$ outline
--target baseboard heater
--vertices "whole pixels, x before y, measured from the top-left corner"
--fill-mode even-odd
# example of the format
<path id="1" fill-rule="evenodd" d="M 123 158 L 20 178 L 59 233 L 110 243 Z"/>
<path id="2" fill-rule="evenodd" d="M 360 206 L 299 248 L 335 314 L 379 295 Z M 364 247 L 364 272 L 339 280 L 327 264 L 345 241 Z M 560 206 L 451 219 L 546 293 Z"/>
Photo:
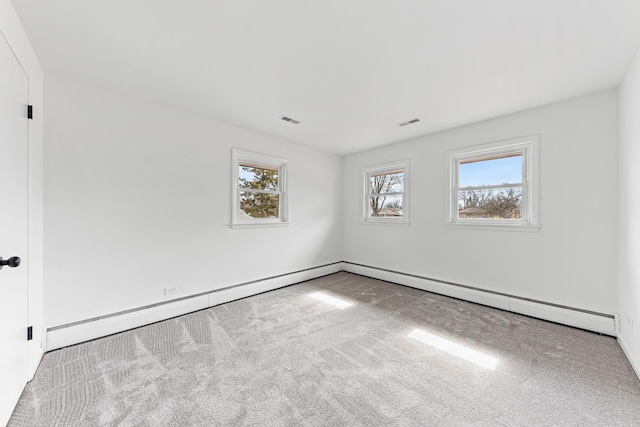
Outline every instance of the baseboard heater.
<path id="1" fill-rule="evenodd" d="M 70 323 L 58 325 L 47 329 L 45 350 L 50 351 L 146 325 L 247 297 L 327 275 L 341 271 L 341 261 L 319 266 L 232 285 L 209 291 L 156 303 Z"/>
<path id="2" fill-rule="evenodd" d="M 74 322 L 55 326 L 47 329 L 46 344 L 45 350 L 49 351 L 91 340 L 211 307 L 239 299 L 342 271 L 353 273 L 476 303 L 612 336 L 616 336 L 617 319 L 614 315 L 525 298 L 475 287 L 397 271 L 350 262 L 342 261 L 232 285 L 218 289 Z"/>
<path id="3" fill-rule="evenodd" d="M 497 308 L 595 332 L 616 337 L 618 320 L 615 315 L 604 313 L 537 300 L 479 288 L 467 285 L 367 265 L 344 261 L 342 265 L 342 270 L 356 274 L 403 285 L 463 300 Z"/>

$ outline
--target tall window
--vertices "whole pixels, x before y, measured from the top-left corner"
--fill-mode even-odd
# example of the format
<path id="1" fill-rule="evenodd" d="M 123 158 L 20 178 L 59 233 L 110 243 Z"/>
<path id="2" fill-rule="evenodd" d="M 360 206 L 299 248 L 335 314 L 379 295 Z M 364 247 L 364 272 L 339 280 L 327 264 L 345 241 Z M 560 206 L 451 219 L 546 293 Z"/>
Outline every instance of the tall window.
<path id="1" fill-rule="evenodd" d="M 232 226 L 240 226 L 286 224 L 288 215 L 287 209 L 286 172 L 287 160 L 271 156 L 234 149 L 232 153 L 233 161 L 233 193 Z"/>
<path id="2" fill-rule="evenodd" d="M 408 204 L 408 162 L 400 162 L 368 167 L 364 169 L 365 188 L 364 205 L 364 221 L 372 223 L 385 223 L 408 224 L 408 217 L 409 213 Z"/>
<path id="3" fill-rule="evenodd" d="M 450 224 L 501 226 L 537 226 L 537 185 L 535 165 L 537 164 L 537 136 L 526 137 L 458 150 L 449 153 L 450 167 L 450 181 L 447 193 L 449 210 L 447 219 Z"/>

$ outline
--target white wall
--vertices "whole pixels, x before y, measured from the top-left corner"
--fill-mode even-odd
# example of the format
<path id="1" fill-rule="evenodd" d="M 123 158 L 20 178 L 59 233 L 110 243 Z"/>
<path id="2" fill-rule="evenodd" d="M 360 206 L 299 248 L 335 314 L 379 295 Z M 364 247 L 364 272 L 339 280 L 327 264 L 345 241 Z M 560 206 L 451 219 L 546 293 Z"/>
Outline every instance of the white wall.
<path id="1" fill-rule="evenodd" d="M 45 319 L 48 328 L 254 280 L 338 261 L 342 258 L 341 191 L 341 159 L 337 156 L 95 86 L 48 74 L 45 78 L 45 103 L 47 110 L 45 126 L 45 269 L 46 278 Z M 289 159 L 290 195 L 290 225 L 286 227 L 230 229 L 231 146 Z M 164 287 L 178 287 L 178 294 L 164 296 Z"/>
<path id="2" fill-rule="evenodd" d="M 640 166 L 640 50 L 628 70 L 619 90 L 620 143 L 619 162 L 619 240 L 619 309 L 621 321 L 619 340 L 636 371 L 640 376 Z"/>
<path id="3" fill-rule="evenodd" d="M 28 256 L 26 264 L 29 270 L 29 324 L 33 326 L 34 336 L 29 348 L 29 367 L 30 377 L 34 374 L 43 352 L 43 341 L 44 337 L 42 312 L 43 296 L 43 163 L 43 108 L 42 93 L 43 77 L 42 70 L 12 5 L 9 0 L 0 0 L 0 30 L 14 52 L 29 79 L 29 102 L 34 108 L 34 119 L 29 121 L 29 150 L 29 218 L 28 223 L 29 229 Z"/>
<path id="4" fill-rule="evenodd" d="M 617 97 L 615 91 L 607 91 L 450 130 L 347 156 L 344 160 L 344 222 L 345 260 L 509 294 L 609 314 L 617 313 L 617 227 L 616 223 L 617 189 Z M 532 134 L 540 134 L 540 221 L 542 228 L 535 233 L 444 228 L 444 212 L 446 163 L 445 151 Z M 411 227 L 367 225 L 360 222 L 362 207 L 362 166 L 408 158 L 411 162 Z"/>

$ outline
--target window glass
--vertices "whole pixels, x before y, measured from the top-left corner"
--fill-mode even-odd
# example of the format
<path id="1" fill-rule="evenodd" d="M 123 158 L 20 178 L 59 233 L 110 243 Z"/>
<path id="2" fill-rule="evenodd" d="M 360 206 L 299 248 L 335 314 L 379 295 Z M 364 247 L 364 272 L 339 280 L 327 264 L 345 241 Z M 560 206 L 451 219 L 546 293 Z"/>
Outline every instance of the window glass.
<path id="1" fill-rule="evenodd" d="M 397 172 L 370 174 L 369 178 L 370 192 L 375 193 L 385 193 L 402 192 L 404 189 L 404 171 L 395 171 Z"/>
<path id="2" fill-rule="evenodd" d="M 458 219 L 483 219 L 506 220 L 522 220 L 522 178 L 523 152 L 511 153 L 480 157 L 462 160 L 458 161 Z"/>
<path id="3" fill-rule="evenodd" d="M 522 153 L 516 153 L 504 157 L 461 161 L 459 165 L 459 186 L 463 188 L 470 186 L 480 186 L 499 185 L 507 183 L 518 183 L 522 182 Z"/>
<path id="4" fill-rule="evenodd" d="M 370 174 L 369 179 L 370 192 L 369 201 L 369 215 L 372 217 L 403 217 L 403 201 L 404 181 L 404 171 L 394 171 L 389 173 Z"/>
<path id="5" fill-rule="evenodd" d="M 241 188 L 245 188 L 265 190 L 278 190 L 279 186 L 278 175 L 278 168 L 262 166 L 248 163 L 240 163 L 239 168 L 239 185 Z"/>
<path id="6" fill-rule="evenodd" d="M 369 214 L 372 217 L 377 217 L 396 218 L 404 216 L 403 207 L 403 196 L 371 196 L 369 206 L 370 207 Z"/>
<path id="7" fill-rule="evenodd" d="M 249 192 L 240 192 L 240 208 L 245 218 L 280 218 L 280 200 L 278 194 L 259 193 Z"/>
<path id="8" fill-rule="evenodd" d="M 458 191 L 458 218 L 463 219 L 490 219 L 505 220 L 522 219 L 522 187 L 511 187 L 509 188 L 475 189 Z"/>

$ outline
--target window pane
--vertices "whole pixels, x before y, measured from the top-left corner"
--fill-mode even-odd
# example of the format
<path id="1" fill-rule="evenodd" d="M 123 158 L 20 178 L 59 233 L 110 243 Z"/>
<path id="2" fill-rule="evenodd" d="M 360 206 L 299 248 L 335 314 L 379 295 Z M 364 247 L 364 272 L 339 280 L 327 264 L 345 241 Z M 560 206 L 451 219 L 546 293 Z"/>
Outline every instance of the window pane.
<path id="1" fill-rule="evenodd" d="M 403 209 L 403 196 L 373 196 L 369 198 L 369 217 L 376 217 L 399 218 L 404 216 Z"/>
<path id="2" fill-rule="evenodd" d="M 239 184 L 240 188 L 267 190 L 279 190 L 278 175 L 278 168 L 274 168 L 244 163 L 240 163 L 239 168 Z"/>
<path id="3" fill-rule="evenodd" d="M 271 194 L 247 192 L 241 192 L 240 197 L 240 217 L 249 218 L 279 218 L 279 195 L 275 194 Z"/>
<path id="4" fill-rule="evenodd" d="M 463 190 L 458 192 L 458 219 L 478 218 L 485 219 L 522 219 L 522 187 L 517 188 L 509 188 L 485 190 Z"/>
<path id="5" fill-rule="evenodd" d="M 385 193 L 404 192 L 404 172 L 402 171 L 388 173 L 371 175 L 369 177 L 370 193 Z"/>
<path id="6" fill-rule="evenodd" d="M 475 160 L 475 161 L 460 162 L 459 169 L 459 187 L 496 185 L 522 183 L 522 177 L 523 157 L 521 153 L 507 157 Z"/>

